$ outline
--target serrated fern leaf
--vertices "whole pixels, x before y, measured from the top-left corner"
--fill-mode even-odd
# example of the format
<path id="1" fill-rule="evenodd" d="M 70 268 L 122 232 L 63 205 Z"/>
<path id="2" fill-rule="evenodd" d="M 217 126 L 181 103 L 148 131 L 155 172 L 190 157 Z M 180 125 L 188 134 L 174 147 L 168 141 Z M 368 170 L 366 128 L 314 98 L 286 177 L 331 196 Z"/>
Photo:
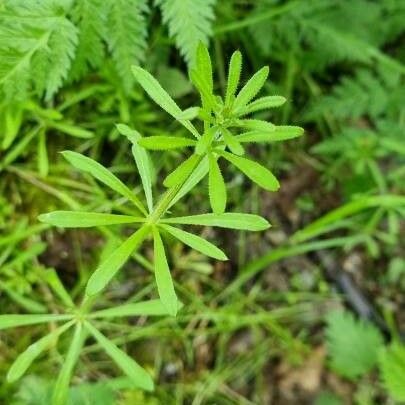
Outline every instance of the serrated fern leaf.
<path id="1" fill-rule="evenodd" d="M 127 92 L 131 89 L 133 81 L 133 76 L 131 72 L 131 65 L 138 65 L 144 59 L 146 46 L 147 29 L 145 15 L 148 10 L 148 4 L 147 0 L 114 0 L 111 4 L 108 16 L 107 31 L 107 40 L 114 64 L 118 74 L 122 81 L 123 87 Z"/>
<path id="2" fill-rule="evenodd" d="M 70 75 L 73 79 L 78 79 L 88 72 L 89 68 L 95 68 L 101 66 L 105 53 L 103 40 L 107 23 L 107 16 L 109 8 L 109 3 L 102 0 L 83 0 L 76 3 L 72 11 L 72 18 L 79 30 L 78 43 L 75 59 L 73 63 Z"/>
<path id="3" fill-rule="evenodd" d="M 75 50 L 77 42 L 77 29 L 66 17 L 68 10 L 68 2 L 47 0 L 42 2 L 6 2 L 0 13 L 0 88 L 7 99 L 25 97 L 27 92 L 33 87 L 39 95 L 45 94 L 47 99 L 51 98 L 60 87 L 63 81 L 67 76 Z"/>
<path id="4" fill-rule="evenodd" d="M 177 46 L 187 63 L 193 65 L 197 47 L 200 41 L 207 45 L 209 37 L 212 35 L 212 22 L 214 19 L 214 7 L 217 0 L 157 0 L 156 2 L 160 7 L 162 11 L 163 21 L 168 24 L 170 36 L 174 38 Z"/>
<path id="5" fill-rule="evenodd" d="M 364 375 L 376 364 L 378 352 L 383 343 L 382 337 L 378 330 L 371 324 L 364 321 L 357 321 L 350 312 L 337 311 L 330 314 L 327 319 L 327 326 L 326 335 L 331 367 L 340 374 L 348 378 L 355 378 Z"/>
<path id="6" fill-rule="evenodd" d="M 397 343 L 393 343 L 390 347 L 386 349 L 381 353 L 380 360 L 380 371 L 384 386 L 393 398 L 398 401 L 405 401 L 405 346 L 401 345 Z"/>

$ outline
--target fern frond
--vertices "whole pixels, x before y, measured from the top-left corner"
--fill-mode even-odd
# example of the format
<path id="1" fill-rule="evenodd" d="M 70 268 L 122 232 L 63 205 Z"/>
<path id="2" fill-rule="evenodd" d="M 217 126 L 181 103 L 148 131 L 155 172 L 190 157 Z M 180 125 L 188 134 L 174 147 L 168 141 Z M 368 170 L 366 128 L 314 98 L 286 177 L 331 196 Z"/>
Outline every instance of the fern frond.
<path id="1" fill-rule="evenodd" d="M 398 401 L 405 401 L 405 346 L 395 342 L 389 347 L 383 350 L 380 356 L 380 363 L 381 377 L 384 385 L 391 396 Z"/>
<path id="2" fill-rule="evenodd" d="M 376 60 L 381 64 L 389 66 L 395 70 L 403 73 L 405 68 L 402 64 L 383 53 L 378 49 L 383 44 L 392 40 L 403 32 L 404 26 L 400 26 L 398 15 L 404 16 L 404 8 L 400 0 L 373 2 L 365 0 L 344 0 L 337 2 L 333 0 L 308 0 L 304 2 L 297 2 L 295 6 L 273 20 L 261 22 L 250 27 L 250 31 L 256 44 L 263 53 L 274 57 L 285 58 L 286 50 L 296 55 L 302 62 L 305 69 L 312 71 L 320 71 L 337 62 L 348 61 L 366 63 L 370 64 Z M 270 7 L 276 7 L 281 3 L 277 0 L 265 0 L 258 2 L 253 12 L 253 16 L 268 12 Z"/>
<path id="3" fill-rule="evenodd" d="M 378 352 L 384 343 L 381 335 L 378 330 L 371 324 L 364 321 L 357 321 L 350 312 L 337 311 L 330 314 L 327 319 L 327 327 L 326 334 L 328 350 L 332 368 L 342 375 L 348 378 L 353 378 L 364 375 L 367 372 L 376 364 Z"/>
<path id="4" fill-rule="evenodd" d="M 305 117 L 307 119 L 314 119 L 315 117 L 327 114 L 332 114 L 337 120 L 354 119 L 367 114 L 370 118 L 377 118 L 388 113 L 399 112 L 398 109 L 402 109 L 405 101 L 404 92 L 402 91 L 400 77 L 392 74 L 388 83 L 371 71 L 363 69 L 358 69 L 353 76 L 347 76 L 342 79 L 340 83 L 335 86 L 330 94 L 319 98 L 309 107 Z"/>
<path id="5" fill-rule="evenodd" d="M 126 91 L 130 90 L 134 81 L 131 69 L 131 65 L 138 65 L 144 60 L 146 47 L 147 29 L 145 15 L 148 10 L 148 4 L 147 0 L 115 0 L 111 2 L 111 7 L 109 11 L 108 18 L 106 38 L 116 70 L 122 81 L 123 87 Z"/>
<path id="6" fill-rule="evenodd" d="M 102 0 L 84 0 L 76 2 L 72 12 L 72 20 L 79 29 L 78 44 L 76 52 L 76 56 L 69 76 L 73 79 L 78 79 L 88 72 L 90 68 L 96 68 L 101 66 L 104 58 L 105 52 L 103 41 L 107 24 L 107 16 L 109 9 L 109 3 Z"/>
<path id="7" fill-rule="evenodd" d="M 177 46 L 180 52 L 188 64 L 192 66 L 196 53 L 196 51 L 199 41 L 207 45 L 209 37 L 212 35 L 212 23 L 215 17 L 214 12 L 214 7 L 217 0 L 157 0 L 156 3 L 160 6 L 164 22 L 168 24 L 170 36 L 174 38 Z"/>
<path id="8" fill-rule="evenodd" d="M 51 98 L 60 87 L 63 81 L 67 76 L 77 43 L 77 29 L 66 17 L 68 10 L 69 2 L 65 1 L 47 0 L 42 2 L 32 1 L 25 2 L 19 1 L 7 1 L 0 13 L 0 87 L 6 98 L 22 98 L 33 86 L 39 95 L 45 94 L 47 99 Z"/>

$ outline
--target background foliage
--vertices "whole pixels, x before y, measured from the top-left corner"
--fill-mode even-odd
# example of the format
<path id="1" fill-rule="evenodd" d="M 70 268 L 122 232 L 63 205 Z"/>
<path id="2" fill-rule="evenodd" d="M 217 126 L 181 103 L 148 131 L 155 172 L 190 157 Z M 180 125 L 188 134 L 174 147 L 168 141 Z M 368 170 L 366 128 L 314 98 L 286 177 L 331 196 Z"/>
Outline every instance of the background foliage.
<path id="1" fill-rule="evenodd" d="M 188 78 L 199 40 L 207 44 L 214 58 L 215 91 L 225 93 L 227 62 L 236 48 L 244 55 L 244 81 L 265 64 L 271 68 L 265 87 L 266 94 L 285 96 L 287 103 L 279 109 L 256 113 L 255 118 L 303 126 L 307 132 L 301 139 L 281 144 L 249 146 L 249 154 L 273 168 L 282 185 L 279 193 L 265 193 L 230 167 L 224 173 L 230 209 L 260 214 L 274 225 L 262 235 L 204 229 L 203 236 L 213 238 L 227 253 L 231 261 L 224 264 L 209 259 L 168 237 L 169 257 L 180 299 L 187 304 L 176 319 L 134 317 L 110 330 L 109 338 L 141 362 L 158 383 L 156 392 L 146 394 L 130 386 L 97 349 L 96 342 L 85 350 L 70 393 L 70 403 L 80 404 L 91 398 L 106 404 L 155 403 L 229 404 L 274 403 L 339 403 L 376 404 L 404 400 L 404 347 L 400 337 L 405 328 L 402 308 L 405 283 L 404 236 L 404 162 L 405 148 L 404 35 L 405 3 L 400 0 L 217 1 L 149 0 L 2 0 L 0 10 L 0 313 L 42 313 L 45 307 L 60 311 L 53 274 L 57 273 L 77 302 L 93 269 L 115 249 L 127 231 L 125 227 L 76 230 L 51 229 L 37 220 L 38 214 L 55 210 L 120 211 L 127 215 L 121 199 L 89 177 L 74 172 L 58 152 L 68 149 L 78 151 L 102 163 L 131 187 L 140 183 L 131 160 L 131 150 L 116 129 L 116 123 L 125 123 L 145 136 L 185 135 L 185 129 L 173 123 L 144 93 L 131 74 L 131 65 L 139 64 L 151 72 L 183 109 L 199 102 Z M 49 357 L 41 357 L 21 383 L 9 384 L 0 378 L 0 402 L 15 404 L 46 404 L 67 343 L 62 340 L 62 347 L 54 348 Z M 132 259 L 105 295 L 103 306 L 155 297 L 154 283 L 149 262 L 151 251 L 146 249 Z M 41 335 L 41 327 L 32 326 L 0 333 L 0 375 L 4 376 L 18 353 Z M 152 155 L 156 170 L 151 176 L 155 187 L 184 159 L 181 151 Z M 175 208 L 183 215 L 210 209 L 204 181 Z M 357 314 L 328 312 L 348 302 Z M 362 342 L 355 363 L 350 352 Z M 358 289 L 370 299 L 359 304 Z"/>

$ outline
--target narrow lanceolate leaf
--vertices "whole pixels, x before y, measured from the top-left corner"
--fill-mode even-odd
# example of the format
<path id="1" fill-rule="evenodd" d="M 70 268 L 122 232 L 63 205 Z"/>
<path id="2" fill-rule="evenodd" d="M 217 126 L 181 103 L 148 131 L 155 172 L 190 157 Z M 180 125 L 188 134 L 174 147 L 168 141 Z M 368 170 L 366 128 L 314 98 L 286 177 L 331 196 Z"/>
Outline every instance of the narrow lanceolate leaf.
<path id="1" fill-rule="evenodd" d="M 255 231 L 261 231 L 269 228 L 270 224 L 263 218 L 254 214 L 234 213 L 225 213 L 221 214 L 202 214 L 198 215 L 173 218 L 162 219 L 160 223 L 191 225 L 212 226 L 217 227 Z"/>
<path id="2" fill-rule="evenodd" d="M 246 106 L 257 94 L 263 86 L 268 76 L 269 68 L 265 66 L 253 75 L 239 92 L 235 100 L 233 105 L 233 109 L 235 112 L 239 109 Z"/>
<path id="3" fill-rule="evenodd" d="M 146 199 L 149 212 L 152 212 L 153 208 L 152 180 L 153 174 L 152 176 L 153 170 L 152 162 L 146 150 L 138 145 L 138 141 L 142 139 L 142 137 L 137 131 L 132 129 L 126 125 L 122 124 L 118 124 L 117 128 L 120 133 L 127 137 L 132 144 L 132 152 L 139 174 L 141 178 L 142 184 Z"/>
<path id="4" fill-rule="evenodd" d="M 191 174 L 199 162 L 200 158 L 197 154 L 193 154 L 183 162 L 171 173 L 166 177 L 163 183 L 166 187 L 172 187 L 183 183 Z"/>
<path id="5" fill-rule="evenodd" d="M 222 156 L 230 162 L 245 174 L 250 179 L 261 187 L 267 190 L 272 191 L 276 191 L 280 186 L 278 181 L 276 178 L 268 169 L 256 162 L 245 158 L 233 155 L 227 152 L 223 151 L 216 150 L 217 153 Z"/>
<path id="6" fill-rule="evenodd" d="M 89 331 L 99 344 L 117 365 L 130 379 L 134 386 L 148 391 L 152 391 L 154 387 L 154 384 L 152 379 L 145 369 L 144 369 L 129 356 L 125 352 L 120 349 L 92 325 L 88 322 L 85 322 L 85 328 Z"/>
<path id="7" fill-rule="evenodd" d="M 176 118 L 178 121 L 183 120 L 190 120 L 195 119 L 198 115 L 200 111 L 200 107 L 191 107 L 187 109 L 182 111 L 183 112 L 176 117 Z"/>
<path id="8" fill-rule="evenodd" d="M 144 222 L 145 218 L 123 215 L 107 214 L 90 212 L 66 211 L 56 211 L 45 214 L 43 214 L 38 217 L 39 221 L 55 226 L 66 228 L 81 228 L 97 226 L 120 224 L 135 223 Z"/>
<path id="9" fill-rule="evenodd" d="M 195 153 L 201 155 L 205 154 L 207 150 L 211 145 L 215 137 L 218 130 L 218 126 L 214 126 L 206 130 L 202 136 L 197 142 L 195 150 Z"/>
<path id="10" fill-rule="evenodd" d="M 64 362 L 61 369 L 54 388 L 52 400 L 52 405 L 66 405 L 67 401 L 68 392 L 69 386 L 75 366 L 77 362 L 81 352 L 85 337 L 85 333 L 81 323 L 77 323 L 74 333 L 73 338 Z"/>
<path id="11" fill-rule="evenodd" d="M 132 66 L 132 71 L 136 79 L 143 88 L 154 101 L 163 109 L 175 118 L 182 114 L 182 110 L 170 96 L 162 87 L 159 83 L 150 73 L 138 66 Z M 178 121 L 187 128 L 192 134 L 198 138 L 200 136 L 198 132 L 192 123 L 188 120 L 182 120 Z"/>
<path id="12" fill-rule="evenodd" d="M 0 330 L 35 324 L 42 323 L 65 321 L 72 319 L 73 315 L 65 315 L 43 314 L 45 315 L 37 314 L 31 314 L 27 315 L 0 315 Z"/>
<path id="13" fill-rule="evenodd" d="M 237 120 L 234 124 L 234 126 L 248 129 L 262 131 L 267 132 L 274 131 L 276 127 L 275 125 L 269 122 L 261 120 L 251 119 L 244 119 L 242 120 Z"/>
<path id="14" fill-rule="evenodd" d="M 66 324 L 50 333 L 29 346 L 24 352 L 19 355 L 10 368 L 8 372 L 7 377 L 8 382 L 12 383 L 16 381 L 22 377 L 33 362 L 38 356 L 52 345 L 57 339 L 60 335 L 66 331 L 73 325 L 74 321 L 71 321 Z"/>
<path id="15" fill-rule="evenodd" d="M 212 65 L 210 55 L 208 50 L 204 43 L 200 41 L 197 47 L 196 60 L 196 67 L 199 74 L 205 81 L 208 89 L 212 94 L 213 90 L 213 78 Z"/>
<path id="16" fill-rule="evenodd" d="M 182 230 L 178 228 L 173 227 L 169 225 L 164 225 L 158 225 L 186 245 L 210 257 L 214 258 L 218 260 L 228 260 L 228 259 L 224 252 L 211 243 L 200 237 L 191 233 Z"/>
<path id="17" fill-rule="evenodd" d="M 201 96 L 203 107 L 203 112 L 209 114 L 211 110 L 215 110 L 217 103 L 216 99 L 212 92 L 212 90 L 205 80 L 200 74 L 199 72 L 194 69 L 191 69 L 190 74 L 190 78 L 193 83 L 199 92 Z"/>
<path id="18" fill-rule="evenodd" d="M 175 204 L 182 198 L 191 190 L 205 177 L 209 170 L 208 157 L 205 155 L 188 178 L 181 187 L 180 189 L 169 205 L 168 209 Z"/>
<path id="19" fill-rule="evenodd" d="M 177 314 L 178 306 L 178 302 L 168 264 L 162 240 L 158 230 L 155 228 L 153 232 L 154 240 L 154 255 L 155 275 L 159 296 L 168 313 L 174 316 Z"/>
<path id="20" fill-rule="evenodd" d="M 165 307 L 160 299 L 146 301 L 126 304 L 94 312 L 88 315 L 89 318 L 113 318 L 118 317 L 141 316 L 160 316 L 169 314 L 166 307 Z M 179 307 L 180 310 L 180 304 Z"/>
<path id="21" fill-rule="evenodd" d="M 249 104 L 243 108 L 239 109 L 236 113 L 239 115 L 243 115 L 252 113 L 258 111 L 282 106 L 286 102 L 286 98 L 281 96 L 266 96 L 258 99 Z"/>
<path id="22" fill-rule="evenodd" d="M 209 154 L 209 196 L 211 207 L 214 213 L 221 214 L 225 211 L 227 198 L 226 186 L 216 158 L 211 154 Z"/>
<path id="23" fill-rule="evenodd" d="M 138 230 L 113 252 L 95 271 L 89 279 L 86 289 L 86 294 L 89 296 L 96 294 L 103 289 L 125 263 L 133 252 L 137 249 L 147 236 L 150 230 L 148 226 L 143 226 Z"/>
<path id="24" fill-rule="evenodd" d="M 226 92 L 225 103 L 226 107 L 230 105 L 232 100 L 233 100 L 239 83 L 242 65 L 242 56 L 239 51 L 235 51 L 232 55 L 230 60 Z"/>
<path id="25" fill-rule="evenodd" d="M 139 145 L 147 149 L 152 150 L 166 150 L 179 148 L 190 147 L 196 145 L 196 141 L 188 138 L 169 136 L 151 136 L 140 139 L 138 142 Z"/>
<path id="26" fill-rule="evenodd" d="M 146 214 L 146 210 L 141 202 L 131 190 L 120 180 L 106 168 L 94 160 L 76 152 L 70 151 L 65 151 L 61 153 L 73 166 L 82 171 L 89 173 L 98 180 L 125 197 L 133 203 L 142 213 Z"/>
<path id="27" fill-rule="evenodd" d="M 251 131 L 241 134 L 237 136 L 238 141 L 244 143 L 254 142 L 261 143 L 259 142 L 268 143 L 287 140 L 302 136 L 304 132 L 303 128 L 295 126 L 276 126 L 274 130 L 270 131 L 261 131 L 257 130 Z"/>
<path id="28" fill-rule="evenodd" d="M 238 140 L 228 129 L 224 128 L 221 129 L 221 130 L 225 143 L 231 151 L 233 153 L 237 155 L 243 155 L 244 153 L 244 149 L 243 147 Z"/>

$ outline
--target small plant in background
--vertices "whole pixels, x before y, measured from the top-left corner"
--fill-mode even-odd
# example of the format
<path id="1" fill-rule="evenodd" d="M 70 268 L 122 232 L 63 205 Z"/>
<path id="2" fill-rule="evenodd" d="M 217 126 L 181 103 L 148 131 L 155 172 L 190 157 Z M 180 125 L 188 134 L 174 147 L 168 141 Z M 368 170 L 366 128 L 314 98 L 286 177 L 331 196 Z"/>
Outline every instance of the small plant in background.
<path id="1" fill-rule="evenodd" d="M 7 376 L 9 381 L 17 381 L 37 357 L 72 328 L 73 330 L 70 345 L 54 389 L 53 404 L 64 404 L 75 365 L 88 335 L 92 336 L 102 348 L 131 380 L 134 386 L 151 391 L 154 385 L 151 375 L 98 330 L 103 324 L 97 325 L 99 320 L 129 316 L 175 316 L 182 305 L 177 297 L 163 242 L 165 235 L 169 234 L 184 244 L 206 255 L 219 260 L 227 260 L 225 253 L 202 237 L 181 229 L 183 225 L 210 226 L 251 231 L 263 231 L 270 226 L 267 220 L 257 215 L 244 213 L 226 212 L 226 187 L 218 162 L 219 157 L 232 164 L 258 185 L 269 191 L 277 190 L 279 183 L 271 171 L 257 162 L 240 156 L 246 152 L 242 144 L 252 142 L 270 143 L 300 136 L 303 132 L 302 128 L 290 126 L 277 126 L 266 121 L 247 118 L 252 112 L 280 106 L 286 101 L 281 96 L 267 96 L 255 99 L 267 79 L 268 68 L 262 68 L 238 91 L 242 62 L 241 53 L 235 52 L 232 56 L 229 67 L 227 90 L 224 98 L 214 94 L 213 76 L 210 56 L 206 47 L 200 43 L 197 51 L 196 64 L 190 75 L 201 96 L 202 106 L 182 110 L 160 85 L 153 76 L 140 67 L 132 67 L 135 78 L 153 100 L 188 130 L 193 137 L 155 136 L 143 137 L 138 132 L 123 124 L 117 125 L 118 130 L 132 143 L 132 151 L 144 192 L 144 198 L 135 193 L 112 173 L 98 162 L 77 152 L 65 151 L 63 155 L 75 168 L 89 174 L 131 203 L 130 215 L 95 212 L 71 211 L 57 211 L 41 215 L 38 219 L 48 224 L 64 228 L 100 227 L 124 224 L 138 228 L 101 263 L 88 280 L 82 304 L 76 305 L 61 283 L 56 279 L 50 284 L 65 310 L 59 314 L 21 315 L 1 315 L 0 320 L 0 329 L 47 322 L 63 324 L 32 345 L 16 359 Z M 139 250 L 142 244 L 149 239 L 153 240 L 154 268 L 157 290 L 160 300 L 154 300 L 125 304 L 96 311 L 92 309 L 99 296 L 115 275 L 135 251 Z M 167 190 L 159 199 L 154 197 L 152 187 L 152 162 L 147 150 L 168 150 L 174 148 L 193 148 L 191 154 L 163 180 Z M 195 187 L 208 174 L 209 198 L 213 212 L 177 217 L 172 214 L 177 201 Z M 196 117 L 203 122 L 201 132 L 192 122 Z"/>
<path id="2" fill-rule="evenodd" d="M 355 319 L 353 315 L 346 311 L 337 311 L 329 314 L 327 318 L 326 338 L 328 351 L 330 359 L 330 367 L 340 375 L 353 381 L 359 381 L 377 367 L 380 377 L 380 382 L 395 401 L 405 401 L 405 346 L 395 339 L 390 345 L 385 345 L 380 331 L 370 322 Z M 368 389 L 369 382 L 364 381 L 358 390 L 359 394 L 364 386 L 364 392 L 373 392 Z M 369 401 L 374 400 L 370 396 Z"/>

